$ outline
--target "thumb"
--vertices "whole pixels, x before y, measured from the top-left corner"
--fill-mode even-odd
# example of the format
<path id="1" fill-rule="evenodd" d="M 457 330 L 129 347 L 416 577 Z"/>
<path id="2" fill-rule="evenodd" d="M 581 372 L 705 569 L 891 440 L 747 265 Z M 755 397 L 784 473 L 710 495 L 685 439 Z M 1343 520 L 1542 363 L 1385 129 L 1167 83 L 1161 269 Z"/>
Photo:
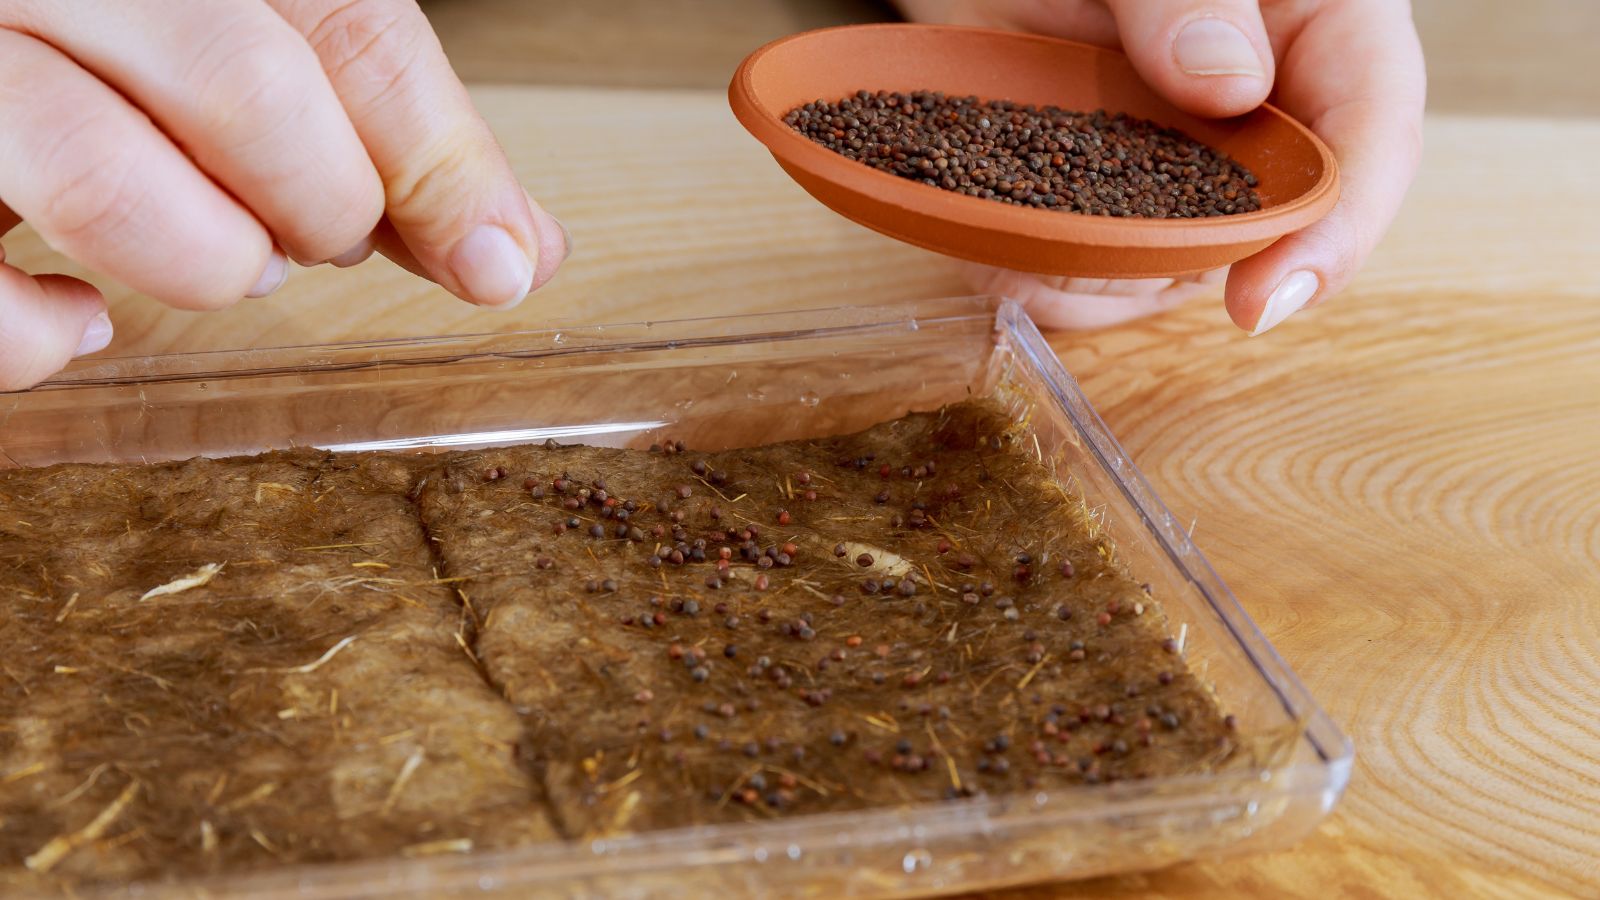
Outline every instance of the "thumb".
<path id="1" fill-rule="evenodd" d="M 1265 101 L 1272 87 L 1275 67 L 1272 52 L 1256 0 L 1177 0 L 1168 3 L 1145 0 L 1108 0 L 1124 49 L 1145 81 L 1165 98 L 1188 113 L 1209 117 L 1222 117 L 1245 114 Z"/>
<path id="2" fill-rule="evenodd" d="M 0 264 L 0 392 L 26 389 L 60 370 L 71 358 L 102 350 L 112 338 L 112 327 L 99 291 L 83 281 L 59 275 L 43 275 L 33 278 L 13 267 Z"/>

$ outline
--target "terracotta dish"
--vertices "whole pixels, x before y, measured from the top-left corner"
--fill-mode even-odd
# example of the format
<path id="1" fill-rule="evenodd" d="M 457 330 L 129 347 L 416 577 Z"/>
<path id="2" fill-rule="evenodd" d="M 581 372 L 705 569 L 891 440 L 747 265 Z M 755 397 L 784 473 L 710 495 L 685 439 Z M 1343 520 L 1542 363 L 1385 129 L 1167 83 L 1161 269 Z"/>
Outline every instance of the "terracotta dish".
<path id="1" fill-rule="evenodd" d="M 1124 54 L 1058 39 L 985 29 L 887 23 L 824 29 L 781 38 L 752 53 L 739 67 L 728 90 L 734 114 L 806 191 L 840 214 L 891 237 L 955 257 L 1031 272 L 1103 278 L 1166 277 L 1205 271 L 1235 262 L 1325 215 L 1339 196 L 1336 163 L 1326 146 L 1297 121 L 1269 105 L 1233 119 L 1209 120 L 1182 113 L 1145 85 Z M 1024 208 L 954 193 L 879 171 L 836 154 L 792 130 L 781 119 L 791 108 L 816 100 L 836 100 L 861 90 L 930 90 L 1074 110 L 1122 112 L 1178 128 L 1239 160 L 1257 176 L 1263 208 L 1251 213 L 1199 219 L 1114 218 Z"/>

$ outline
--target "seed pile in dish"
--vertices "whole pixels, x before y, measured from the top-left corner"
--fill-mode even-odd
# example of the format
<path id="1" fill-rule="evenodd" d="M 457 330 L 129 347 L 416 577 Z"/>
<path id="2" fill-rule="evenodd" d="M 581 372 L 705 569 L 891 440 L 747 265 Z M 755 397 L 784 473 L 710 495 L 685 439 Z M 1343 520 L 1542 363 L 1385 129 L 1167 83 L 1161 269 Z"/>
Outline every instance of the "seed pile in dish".
<path id="1" fill-rule="evenodd" d="M 1123 114 L 1090 113 L 918 91 L 909 93 L 861 91 L 836 102 L 815 101 L 788 112 L 784 122 L 818 144 L 875 169 L 957 193 L 1028 207 L 1116 217 L 1195 218 L 1246 213 L 1261 209 L 1256 177 L 1237 161 L 1177 130 Z"/>

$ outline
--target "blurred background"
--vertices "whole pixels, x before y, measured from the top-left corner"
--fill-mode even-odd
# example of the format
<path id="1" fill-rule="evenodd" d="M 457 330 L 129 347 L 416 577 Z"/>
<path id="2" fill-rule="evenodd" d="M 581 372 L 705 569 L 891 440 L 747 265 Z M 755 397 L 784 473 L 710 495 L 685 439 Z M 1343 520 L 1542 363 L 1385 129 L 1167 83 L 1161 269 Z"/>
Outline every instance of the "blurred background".
<path id="1" fill-rule="evenodd" d="M 834 24 L 891 20 L 898 16 L 890 3 L 871 0 L 614 0 L 580 3 L 563 0 L 426 0 L 422 3 L 463 79 L 471 82 L 658 88 L 723 87 L 742 56 L 759 44 L 791 32 Z M 1413 0 L 1414 14 L 1428 58 L 1430 110 L 1484 114 L 1600 115 L 1600 0 Z"/>

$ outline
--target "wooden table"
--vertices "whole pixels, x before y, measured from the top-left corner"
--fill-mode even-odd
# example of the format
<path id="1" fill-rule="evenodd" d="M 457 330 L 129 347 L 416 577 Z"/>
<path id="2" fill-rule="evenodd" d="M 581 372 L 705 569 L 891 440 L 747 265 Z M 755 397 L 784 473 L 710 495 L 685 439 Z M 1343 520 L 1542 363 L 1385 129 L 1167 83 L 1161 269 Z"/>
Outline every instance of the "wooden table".
<path id="1" fill-rule="evenodd" d="M 1394 231 L 1347 295 L 1256 340 L 1241 335 L 1213 299 L 1126 328 L 1053 336 L 1054 346 L 1179 519 L 1196 521 L 1195 538 L 1263 629 L 1358 746 L 1358 764 L 1346 799 L 1319 833 L 1290 852 L 1019 892 L 1007 896 L 1307 897 L 1595 894 L 1600 877 L 1600 269 L 1597 265 L 1600 121 L 1432 117 L 1422 178 Z M 577 251 L 557 280 L 511 314 L 480 313 L 380 261 L 349 271 L 297 271 L 281 294 L 212 316 L 173 312 L 107 284 L 118 332 L 113 355 L 534 327 L 554 316 L 597 322 L 918 298 L 964 291 L 947 262 L 864 231 L 816 205 L 736 126 L 719 92 L 505 87 L 475 91 L 531 189 L 573 229 Z M 11 261 L 32 269 L 76 271 L 24 231 L 6 240 Z M 1510 138 L 1519 163 L 1508 166 L 1493 148 Z M 1517 190 L 1494 186 L 1515 169 Z"/>

